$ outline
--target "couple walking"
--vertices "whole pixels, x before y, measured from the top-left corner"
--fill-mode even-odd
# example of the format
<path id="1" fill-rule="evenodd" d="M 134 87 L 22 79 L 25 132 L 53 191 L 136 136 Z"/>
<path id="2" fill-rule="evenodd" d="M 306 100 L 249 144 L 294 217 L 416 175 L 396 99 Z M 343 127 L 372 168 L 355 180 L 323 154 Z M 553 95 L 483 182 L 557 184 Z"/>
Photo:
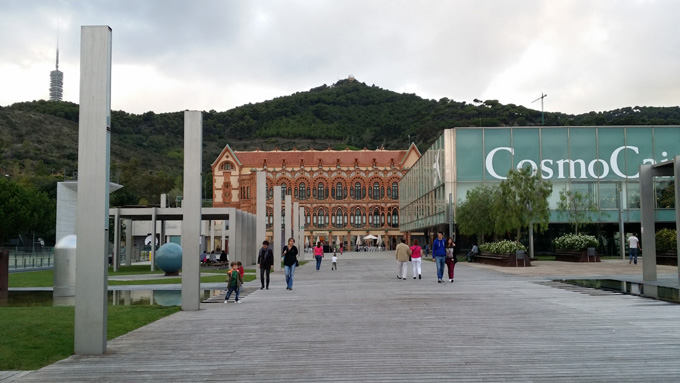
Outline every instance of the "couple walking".
<path id="1" fill-rule="evenodd" d="M 413 245 L 410 249 L 403 238 L 401 238 L 401 243 L 396 246 L 396 256 L 398 263 L 398 271 L 397 278 L 404 280 L 407 278 L 407 267 L 409 261 L 411 261 L 413 269 L 413 279 L 421 279 L 422 249 L 418 244 L 418 240 L 414 240 Z"/>
<path id="2" fill-rule="evenodd" d="M 285 273 L 286 285 L 286 290 L 292 290 L 295 267 L 299 265 L 297 258 L 298 254 L 298 248 L 294 245 L 295 241 L 293 238 L 289 238 L 287 246 L 283 249 L 282 254 Z M 261 289 L 269 289 L 270 277 L 270 272 L 273 267 L 274 261 L 273 253 L 269 246 L 269 242 L 265 240 L 262 247 L 259 252 L 257 263 L 260 270 Z"/>

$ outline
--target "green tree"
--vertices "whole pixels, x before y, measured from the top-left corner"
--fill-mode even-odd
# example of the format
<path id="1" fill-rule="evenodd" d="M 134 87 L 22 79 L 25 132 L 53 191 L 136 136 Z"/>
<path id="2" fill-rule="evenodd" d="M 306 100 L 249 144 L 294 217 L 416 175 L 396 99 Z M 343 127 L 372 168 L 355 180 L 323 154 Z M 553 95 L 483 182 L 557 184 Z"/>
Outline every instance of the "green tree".
<path id="1" fill-rule="evenodd" d="M 0 242 L 3 242 L 24 232 L 33 231 L 43 232 L 54 226 L 54 202 L 48 198 L 47 194 L 36 189 L 30 186 L 25 186 L 2 177 L 0 180 Z"/>
<path id="2" fill-rule="evenodd" d="M 532 168 L 526 167 L 519 170 L 510 170 L 506 179 L 500 183 L 500 192 L 493 205 L 493 209 L 496 220 L 495 228 L 498 233 L 506 233 L 516 230 L 516 241 L 520 241 L 522 229 L 531 225 L 543 232 L 547 229 L 550 216 L 548 198 L 552 192 L 552 183 L 541 178 L 539 173 L 534 174 Z"/>
<path id="3" fill-rule="evenodd" d="M 589 213 L 592 212 L 597 212 L 597 206 L 593 200 L 592 196 L 587 193 L 585 194 L 578 191 L 564 190 L 560 192 L 560 201 L 558 202 L 557 209 L 561 216 L 566 215 L 570 223 L 574 225 L 575 234 L 578 234 L 578 228 L 593 221 Z"/>
<path id="4" fill-rule="evenodd" d="M 457 206 L 456 216 L 456 220 L 461 234 L 470 236 L 476 235 L 480 244 L 484 242 L 484 236 L 493 234 L 495 226 L 495 221 L 492 208 L 497 194 L 499 192 L 498 188 L 487 185 L 482 185 L 466 191 L 466 200 Z"/>

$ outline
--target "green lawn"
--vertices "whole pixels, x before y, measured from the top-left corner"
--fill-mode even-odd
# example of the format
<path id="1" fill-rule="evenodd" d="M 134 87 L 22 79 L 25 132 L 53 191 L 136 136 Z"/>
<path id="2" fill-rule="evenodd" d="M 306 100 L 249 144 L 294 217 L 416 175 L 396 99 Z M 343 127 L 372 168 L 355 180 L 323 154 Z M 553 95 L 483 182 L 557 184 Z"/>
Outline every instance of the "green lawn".
<path id="1" fill-rule="evenodd" d="M 34 370 L 55 362 L 73 354 L 74 322 L 74 307 L 0 307 L 0 370 Z M 107 339 L 112 339 L 180 310 L 179 307 L 145 306 L 108 306 L 107 333 Z"/>

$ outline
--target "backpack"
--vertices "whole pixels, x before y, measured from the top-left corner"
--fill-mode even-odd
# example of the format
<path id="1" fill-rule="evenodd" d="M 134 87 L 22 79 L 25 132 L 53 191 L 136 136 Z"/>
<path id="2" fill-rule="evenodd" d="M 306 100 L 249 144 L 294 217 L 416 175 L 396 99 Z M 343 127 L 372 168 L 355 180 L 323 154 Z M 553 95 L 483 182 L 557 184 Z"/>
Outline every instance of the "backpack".
<path id="1" fill-rule="evenodd" d="M 238 286 L 238 282 L 239 274 L 238 270 L 233 270 L 229 281 L 229 286 Z"/>

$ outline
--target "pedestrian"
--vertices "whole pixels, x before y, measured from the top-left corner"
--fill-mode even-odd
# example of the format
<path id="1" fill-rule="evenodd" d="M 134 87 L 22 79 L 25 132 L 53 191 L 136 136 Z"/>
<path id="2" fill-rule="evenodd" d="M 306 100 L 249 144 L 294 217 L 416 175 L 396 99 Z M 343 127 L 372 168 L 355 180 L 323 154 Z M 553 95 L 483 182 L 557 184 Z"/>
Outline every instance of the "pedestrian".
<path id="1" fill-rule="evenodd" d="M 429 254 L 430 249 L 430 245 L 428 244 L 426 244 L 425 251 L 425 256 L 426 258 Z"/>
<path id="2" fill-rule="evenodd" d="M 293 238 L 288 238 L 288 244 L 282 251 L 287 289 L 292 291 L 294 273 L 295 269 L 298 264 L 297 256 L 298 254 L 298 248 L 294 245 L 295 241 Z"/>
<path id="3" fill-rule="evenodd" d="M 405 242 L 405 240 L 402 236 L 400 243 L 396 246 L 395 255 L 398 262 L 398 271 L 397 278 L 399 279 L 406 280 L 407 274 L 407 264 L 411 255 L 411 250 Z"/>
<path id="4" fill-rule="evenodd" d="M 439 231 L 438 234 L 438 238 L 433 241 L 432 254 L 433 260 L 436 264 L 438 283 L 441 283 L 442 281 L 444 269 L 446 253 L 445 246 L 446 242 L 443 238 L 443 232 Z"/>
<path id="5" fill-rule="evenodd" d="M 632 262 L 637 265 L 637 258 L 639 254 L 639 249 L 641 249 L 639 240 L 635 233 L 633 233 L 628 239 L 628 243 L 630 251 L 629 256 L 630 257 L 629 264 Z"/>
<path id="6" fill-rule="evenodd" d="M 316 262 L 316 270 L 319 271 L 321 266 L 321 262 L 324 255 L 323 243 L 319 240 L 314 248 L 314 255 Z"/>
<path id="7" fill-rule="evenodd" d="M 240 293 L 240 289 L 242 285 L 243 281 L 242 277 L 238 270 L 236 262 L 231 262 L 231 269 L 227 273 L 227 277 L 226 281 L 228 284 L 228 289 L 225 298 L 224 303 L 227 304 L 232 292 L 235 292 L 235 303 L 241 303 L 239 300 Z"/>
<path id="8" fill-rule="evenodd" d="M 413 271 L 413 279 L 416 279 L 416 274 L 418 277 L 418 279 L 421 279 L 422 255 L 422 249 L 419 245 L 419 240 L 415 239 L 412 246 L 410 247 L 411 253 L 411 259 Z"/>
<path id="9" fill-rule="evenodd" d="M 266 239 L 262 244 L 262 247 L 259 251 L 257 261 L 257 265 L 260 270 L 261 290 L 266 288 L 267 289 L 269 288 L 270 278 L 270 272 L 273 267 L 274 261 L 273 252 L 271 248 L 269 248 L 269 243 Z"/>
<path id="10" fill-rule="evenodd" d="M 452 284 L 454 281 L 454 272 L 455 266 L 458 260 L 457 259 L 455 247 L 456 246 L 452 238 L 450 236 L 447 240 L 445 247 L 445 260 L 448 271 L 449 280 Z"/>
<path id="11" fill-rule="evenodd" d="M 332 257 L 332 270 L 337 270 L 337 255 L 335 252 Z"/>
<path id="12" fill-rule="evenodd" d="M 340 255 L 342 255 L 343 251 L 344 245 L 342 242 L 340 245 Z"/>

